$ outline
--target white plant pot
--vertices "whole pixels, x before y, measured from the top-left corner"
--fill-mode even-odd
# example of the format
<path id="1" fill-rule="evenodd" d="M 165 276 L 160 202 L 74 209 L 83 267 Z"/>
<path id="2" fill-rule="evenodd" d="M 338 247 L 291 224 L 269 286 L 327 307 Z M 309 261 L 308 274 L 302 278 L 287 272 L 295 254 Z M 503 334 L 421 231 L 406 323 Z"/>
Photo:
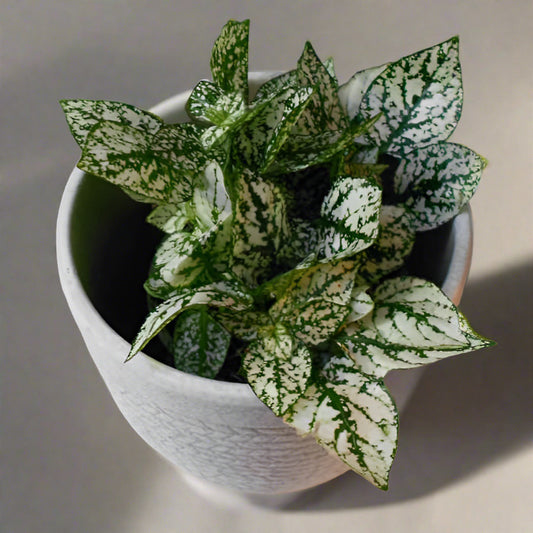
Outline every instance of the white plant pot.
<path id="1" fill-rule="evenodd" d="M 346 465 L 319 446 L 312 437 L 301 438 L 259 401 L 248 385 L 210 380 L 181 372 L 143 353 L 124 364 L 129 345 L 144 317 L 142 284 L 153 249 L 141 252 L 139 244 L 145 236 L 155 246 L 154 236 L 144 221 L 144 207 L 125 196 L 118 188 L 74 169 L 67 183 L 60 206 L 57 225 L 57 255 L 60 281 L 71 311 L 91 355 L 117 406 L 134 429 L 147 443 L 180 469 L 198 479 L 240 491 L 261 494 L 278 494 L 302 490 L 328 481 L 348 470 Z M 427 264 L 422 270 L 439 283 L 455 303 L 459 302 L 469 269 L 472 246 L 472 223 L 469 209 L 465 209 L 447 226 L 423 236 L 422 257 Z M 400 410 L 405 406 L 421 374 L 421 369 L 389 373 L 386 381 Z M 188 92 L 160 103 L 152 111 L 171 122 L 187 120 L 184 108 Z M 272 74 L 255 72 L 251 81 L 263 80 Z M 134 273 L 130 267 L 132 261 L 137 265 Z"/>

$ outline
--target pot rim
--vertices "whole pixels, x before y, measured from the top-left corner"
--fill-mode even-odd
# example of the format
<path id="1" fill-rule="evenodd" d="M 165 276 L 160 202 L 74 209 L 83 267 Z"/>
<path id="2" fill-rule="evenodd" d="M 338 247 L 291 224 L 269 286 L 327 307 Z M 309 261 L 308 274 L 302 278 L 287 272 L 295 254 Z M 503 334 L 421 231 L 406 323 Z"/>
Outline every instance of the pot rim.
<path id="1" fill-rule="evenodd" d="M 56 251 L 60 283 L 72 313 L 81 330 L 88 327 L 96 330 L 115 347 L 120 346 L 120 350 L 110 349 L 110 356 L 124 359 L 129 349 L 130 343 L 121 337 L 103 318 L 93 305 L 81 283 L 73 257 L 72 248 L 71 220 L 75 202 L 82 182 L 86 173 L 75 167 L 69 177 L 60 202 L 56 227 Z M 183 372 L 156 360 L 140 351 L 127 365 L 137 366 L 139 371 L 152 373 L 152 379 L 157 379 L 182 389 L 186 388 L 198 394 L 223 397 L 226 402 L 245 402 L 251 405 L 263 405 L 253 392 L 249 384 L 220 381 L 201 377 Z M 471 260 L 473 235 L 471 210 L 468 204 L 453 220 L 451 237 L 453 244 L 449 267 L 442 285 L 442 290 L 458 305 L 467 278 Z M 151 108 L 151 112 L 163 117 L 185 106 L 190 90 L 166 99 Z M 250 80 L 254 85 L 280 73 L 276 71 L 250 72 Z"/>

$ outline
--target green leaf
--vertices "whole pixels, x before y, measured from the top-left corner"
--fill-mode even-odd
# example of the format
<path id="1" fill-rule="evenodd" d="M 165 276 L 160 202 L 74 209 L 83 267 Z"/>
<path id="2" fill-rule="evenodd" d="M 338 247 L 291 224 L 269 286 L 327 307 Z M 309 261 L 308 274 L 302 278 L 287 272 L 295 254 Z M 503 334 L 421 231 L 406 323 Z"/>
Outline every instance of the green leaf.
<path id="1" fill-rule="evenodd" d="M 297 124 L 295 133 L 301 135 L 315 135 L 328 130 L 343 130 L 348 124 L 338 96 L 338 87 L 337 80 L 333 78 L 327 68 L 319 59 L 310 42 L 307 42 L 298 63 L 297 75 L 300 85 L 314 88 L 310 102 Z"/>
<path id="2" fill-rule="evenodd" d="M 235 186 L 237 193 L 234 216 L 233 235 L 232 269 L 234 273 L 251 287 L 256 286 L 261 276 L 268 272 L 269 268 L 275 260 L 277 251 L 288 232 L 287 226 L 285 198 L 278 185 L 264 180 L 247 169 L 243 169 L 242 173 L 237 178 Z"/>
<path id="3" fill-rule="evenodd" d="M 244 310 L 253 305 L 253 299 L 248 293 L 244 291 L 241 285 L 233 281 L 220 281 L 194 289 L 187 289 L 169 298 L 156 307 L 147 317 L 132 344 L 126 360 L 130 359 L 134 356 L 167 325 L 185 309 L 200 305 L 207 305 L 215 307 L 226 307 L 238 310 Z"/>
<path id="4" fill-rule="evenodd" d="M 86 139 L 93 126 L 103 121 L 107 121 L 118 122 L 144 132 L 150 135 L 154 135 L 163 125 L 162 119 L 150 112 L 142 110 L 131 105 L 118 102 L 97 100 L 74 99 L 72 100 L 61 100 L 60 103 L 66 116 L 67 122 L 74 138 L 82 149 Z"/>
<path id="5" fill-rule="evenodd" d="M 345 83 L 339 87 L 339 101 L 347 116 L 351 120 L 355 118 L 359 115 L 361 102 L 364 95 L 375 78 L 379 76 L 389 65 L 385 64 L 360 71 L 355 74 Z"/>
<path id="6" fill-rule="evenodd" d="M 221 90 L 227 93 L 240 93 L 246 102 L 248 99 L 248 51 L 249 29 L 249 20 L 240 22 L 229 20 L 223 28 L 213 47 L 212 52 L 210 65 L 214 82 L 219 86 Z"/>
<path id="7" fill-rule="evenodd" d="M 322 447 L 335 454 L 354 471 L 381 489 L 387 489 L 389 472 L 397 447 L 397 436 L 398 416 L 395 404 L 382 381 L 374 379 L 355 369 L 353 363 L 346 357 L 332 357 L 321 375 L 309 387 L 304 396 L 293 405 L 284 417 L 285 421 L 303 435 L 312 435 Z"/>
<path id="8" fill-rule="evenodd" d="M 372 244 L 378 235 L 379 217 L 381 202 L 381 189 L 369 179 L 345 176 L 340 176 L 335 182 L 323 202 L 321 213 L 323 228 L 320 253 L 326 260 L 350 256 L 367 248 Z"/>
<path id="9" fill-rule="evenodd" d="M 492 343 L 475 333 L 470 327 L 461 313 L 439 288 L 427 281 L 413 277 L 400 277 L 387 280 L 377 287 L 373 295 L 374 303 L 373 311 L 358 321 L 347 325 L 337 339 L 339 346 L 352 357 L 359 369 L 369 375 L 383 377 L 389 370 L 414 367 L 434 362 L 443 358 L 471 351 L 488 346 Z"/>
<path id="10" fill-rule="evenodd" d="M 343 323 L 350 310 L 349 306 L 351 298 L 355 274 L 355 264 L 351 261 L 340 261 L 333 263 L 318 264 L 302 270 L 295 270 L 283 278 L 279 278 L 277 287 L 270 287 L 271 291 L 281 295 L 270 309 L 269 313 L 273 318 L 275 322 L 282 322 L 288 326 L 296 337 L 305 344 L 317 345 L 331 337 Z"/>
<path id="11" fill-rule="evenodd" d="M 418 232 L 432 229 L 452 219 L 463 207 L 470 200 L 478 186 L 485 163 L 483 158 L 468 148 L 458 144 L 443 142 L 419 148 L 406 155 L 397 168 L 394 178 L 394 189 L 396 194 L 403 199 L 403 204 L 409 208 L 414 214 L 413 226 Z"/>
<path id="12" fill-rule="evenodd" d="M 186 310 L 178 316 L 174 329 L 173 342 L 173 354 L 175 367 L 179 370 L 206 378 L 215 378 L 225 361 L 231 338 L 230 334 L 210 316 L 206 307 Z"/>
<path id="13" fill-rule="evenodd" d="M 411 211 L 401 206 L 385 205 L 381 207 L 378 237 L 371 246 L 363 251 L 360 256 L 360 266 L 358 270 L 358 278 L 372 285 L 376 283 L 386 275 L 401 267 L 412 250 L 416 236 L 413 221 L 413 216 Z"/>
<path id="14" fill-rule="evenodd" d="M 380 152 L 403 156 L 414 148 L 447 139 L 455 129 L 461 114 L 463 93 L 459 57 L 459 38 L 455 37 L 447 41 L 405 57 L 389 65 L 370 85 L 362 100 L 360 108 L 362 117 L 369 118 L 379 113 L 383 113 L 367 137 L 372 144 L 379 146 Z"/>
<path id="15" fill-rule="evenodd" d="M 249 345 L 243 360 L 243 368 L 246 373 L 247 379 L 257 396 L 278 416 L 283 415 L 292 404 L 297 401 L 304 392 L 311 373 L 311 354 L 307 348 L 291 336 L 286 329 L 278 325 L 270 335 L 262 337 Z"/>

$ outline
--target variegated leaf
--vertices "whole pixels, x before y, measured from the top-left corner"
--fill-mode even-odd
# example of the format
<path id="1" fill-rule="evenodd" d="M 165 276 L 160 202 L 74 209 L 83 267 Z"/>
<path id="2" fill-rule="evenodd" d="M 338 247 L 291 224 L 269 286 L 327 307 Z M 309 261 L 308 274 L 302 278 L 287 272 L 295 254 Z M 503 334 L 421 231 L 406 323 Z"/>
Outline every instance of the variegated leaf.
<path id="1" fill-rule="evenodd" d="M 295 127 L 294 133 L 300 135 L 316 135 L 328 130 L 343 130 L 347 125 L 347 120 L 339 100 L 337 80 L 331 76 L 327 68 L 319 59 L 310 42 L 307 42 L 298 63 L 297 74 L 300 85 L 312 87 L 314 91 L 309 104 Z"/>
<path id="2" fill-rule="evenodd" d="M 329 362 L 323 373 L 309 387 L 304 396 L 293 405 L 284 417 L 285 421 L 303 435 L 312 435 L 322 447 L 336 455 L 354 471 L 381 489 L 387 489 L 389 472 L 397 449 L 398 417 L 396 406 L 382 380 L 374 379 L 355 369 L 349 358 L 333 357 Z"/>
<path id="3" fill-rule="evenodd" d="M 288 232 L 285 199 L 279 186 L 254 174 L 248 169 L 243 169 L 235 185 L 237 196 L 235 207 L 233 230 L 233 238 L 232 269 L 234 273 L 251 287 L 256 286 L 259 280 L 268 270 L 275 260 L 277 251 Z"/>
<path id="4" fill-rule="evenodd" d="M 374 302 L 374 311 L 357 322 L 347 325 L 337 339 L 339 346 L 352 357 L 359 369 L 369 375 L 383 377 L 389 370 L 414 367 L 434 362 L 446 357 L 472 351 L 483 347 L 490 346 L 491 342 L 477 335 L 470 327 L 461 313 L 439 288 L 427 281 L 412 277 L 400 277 L 387 280 L 377 287 L 373 296 Z"/>
<path id="5" fill-rule="evenodd" d="M 163 299 L 167 297 L 178 289 L 188 287 L 204 272 L 205 266 L 198 249 L 199 245 L 197 236 L 187 232 L 175 232 L 164 238 L 158 248 L 154 257 L 148 278 L 144 285 L 146 292 L 152 296 Z"/>
<path id="6" fill-rule="evenodd" d="M 258 336 L 264 332 L 272 328 L 272 320 L 267 313 L 260 311 L 256 311 L 248 309 L 244 311 L 237 311 L 230 309 L 221 307 L 212 312 L 216 320 L 228 331 L 235 337 L 246 342 L 251 342 L 257 340 Z"/>
<path id="7" fill-rule="evenodd" d="M 363 251 L 360 257 L 360 266 L 358 270 L 358 278 L 372 285 L 376 283 L 386 275 L 401 267 L 412 250 L 416 236 L 411 211 L 401 206 L 385 205 L 381 207 L 378 237 L 370 247 Z"/>
<path id="8" fill-rule="evenodd" d="M 199 227 L 206 231 L 219 222 L 231 215 L 232 208 L 230 198 L 225 186 L 223 171 L 215 161 L 206 166 L 205 170 L 202 176 L 201 182 L 194 191 L 192 203 L 196 219 Z"/>
<path id="9" fill-rule="evenodd" d="M 227 331 L 210 316 L 208 310 L 204 305 L 194 309 L 188 309 L 179 315 L 174 326 L 173 345 L 173 355 L 175 368 L 182 371 L 207 378 L 215 378 L 224 363 L 231 340 L 231 334 Z"/>
<path id="10" fill-rule="evenodd" d="M 292 134 L 286 141 L 275 159 L 268 172 L 281 174 L 295 172 L 326 163 L 330 163 L 335 156 L 352 147 L 357 138 L 372 127 L 377 118 L 375 117 L 361 123 L 355 123 L 342 130 L 328 130 L 312 135 L 300 135 Z"/>
<path id="11" fill-rule="evenodd" d="M 315 265 L 305 269 L 293 271 L 286 279 L 280 279 L 281 285 L 272 290 L 278 294 L 283 286 L 283 292 L 270 309 L 269 313 L 276 322 L 282 322 L 287 325 L 298 339 L 306 344 L 317 345 L 331 337 L 343 323 L 350 312 L 350 304 L 355 274 L 355 265 L 353 261 L 339 261 L 334 263 L 324 263 Z"/>
<path id="12" fill-rule="evenodd" d="M 378 66 L 366 69 L 355 74 L 345 83 L 339 87 L 339 98 L 341 105 L 349 119 L 352 120 L 358 116 L 362 99 L 364 95 L 375 78 L 381 74 L 388 66 L 388 64 Z"/>
<path id="13" fill-rule="evenodd" d="M 189 222 L 194 219 L 194 214 L 190 208 L 188 203 L 182 203 L 180 204 L 162 204 L 158 206 L 151 212 L 147 218 L 147 222 L 151 224 L 163 232 L 169 234 L 182 231 Z"/>
<path id="14" fill-rule="evenodd" d="M 289 219 L 289 238 L 283 241 L 279 253 L 280 259 L 294 268 L 312 254 L 315 254 L 318 247 L 319 232 L 316 222 L 297 218 Z"/>
<path id="15" fill-rule="evenodd" d="M 118 102 L 95 100 L 74 99 L 76 100 L 61 100 L 60 103 L 66 116 L 67 122 L 74 138 L 82 149 L 86 139 L 92 128 L 102 121 L 108 121 L 117 122 L 134 128 L 144 132 L 150 135 L 154 135 L 163 125 L 162 119 L 150 112 L 142 110 L 131 105 Z"/>
<path id="16" fill-rule="evenodd" d="M 294 88 L 290 87 L 262 102 L 260 111 L 257 112 L 252 120 L 247 121 L 246 125 L 239 132 L 235 139 L 235 150 L 249 168 L 256 169 L 262 174 L 274 160 L 293 127 L 309 102 L 312 92 L 312 88 Z"/>
<path id="17" fill-rule="evenodd" d="M 187 289 L 169 298 L 156 307 L 147 317 L 132 344 L 126 360 L 130 359 L 134 356 L 169 323 L 185 309 L 199 305 L 207 305 L 217 307 L 226 307 L 238 310 L 243 310 L 253 305 L 253 299 L 248 293 L 244 291 L 241 285 L 231 281 L 220 281 L 194 289 Z"/>
<path id="18" fill-rule="evenodd" d="M 246 373 L 247 379 L 255 393 L 276 415 L 281 416 L 301 397 L 305 390 L 311 373 L 312 364 L 310 351 L 302 344 L 292 337 L 286 329 L 278 325 L 268 336 L 264 336 L 249 345 L 243 360 L 243 368 Z"/>
<path id="19" fill-rule="evenodd" d="M 296 70 L 293 70 L 281 73 L 269 79 L 259 87 L 253 100 L 253 103 L 259 102 L 271 99 L 272 97 L 289 88 L 297 86 L 297 74 Z"/>
<path id="20" fill-rule="evenodd" d="M 454 37 L 448 41 L 405 57 L 391 64 L 371 83 L 362 100 L 360 108 L 361 115 L 368 118 L 382 112 L 380 118 L 369 132 L 368 137 L 372 144 L 379 146 L 380 151 L 402 156 L 417 147 L 447 139 L 455 129 L 461 114 L 463 93 L 459 59 L 458 38 Z"/>
<path id="21" fill-rule="evenodd" d="M 320 253 L 327 260 L 350 256 L 367 248 L 372 244 L 378 235 L 379 217 L 381 202 L 381 189 L 369 179 L 340 176 L 335 182 L 323 202 L 321 213 L 323 228 Z"/>
<path id="22" fill-rule="evenodd" d="M 414 215 L 413 226 L 418 232 L 432 229 L 452 219 L 463 207 L 470 200 L 478 186 L 485 163 L 483 158 L 465 146 L 453 143 L 441 142 L 417 149 L 406 155 L 397 168 L 394 178 L 394 186 L 395 192 L 403 201 L 404 205 L 411 209 Z"/>
<path id="23" fill-rule="evenodd" d="M 210 65 L 214 82 L 219 86 L 221 90 L 227 93 L 239 93 L 243 95 L 245 101 L 248 101 L 248 51 L 249 29 L 249 19 L 242 22 L 231 20 L 225 24 L 213 47 L 212 52 Z"/>
<path id="24" fill-rule="evenodd" d="M 359 320 L 370 313 L 374 307 L 374 302 L 368 293 L 369 287 L 368 285 L 358 285 L 353 288 L 350 303 L 350 312 L 345 321 L 346 325 Z"/>
<path id="25" fill-rule="evenodd" d="M 182 124 L 163 127 L 153 136 L 131 126 L 114 122 L 100 122 L 91 131 L 86 140 L 78 166 L 82 170 L 94 174 L 135 194 L 141 199 L 158 203 L 170 203 L 184 200 L 191 196 L 194 189 L 196 175 L 204 168 L 208 161 L 199 144 L 195 128 L 192 124 Z"/>

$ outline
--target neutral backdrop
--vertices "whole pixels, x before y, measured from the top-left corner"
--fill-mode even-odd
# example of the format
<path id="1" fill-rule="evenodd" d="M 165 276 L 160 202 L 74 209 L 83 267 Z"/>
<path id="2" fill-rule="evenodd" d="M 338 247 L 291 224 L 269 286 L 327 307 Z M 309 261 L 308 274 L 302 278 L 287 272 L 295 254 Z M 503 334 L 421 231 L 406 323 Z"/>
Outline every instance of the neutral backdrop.
<path id="1" fill-rule="evenodd" d="M 532 37 L 533 3 L 529 0 L 500 1 L 268 0 L 91 0 L 0 0 L 0 207 L 1 394 L 1 502 L 0 529 L 2 533 L 305 532 L 313 531 L 402 532 L 530 532 L 533 522 L 533 298 L 532 179 L 533 103 Z M 476 329 L 499 342 L 497 347 L 429 366 L 401 421 L 399 449 L 388 494 L 380 492 L 351 473 L 280 506 L 218 504 L 193 491 L 177 472 L 139 439 L 122 418 L 106 390 L 79 336 L 58 284 L 54 247 L 55 219 L 62 189 L 79 153 L 69 133 L 58 104 L 60 98 L 118 99 L 146 108 L 208 77 L 209 54 L 213 41 L 227 18 L 251 18 L 251 70 L 293 68 L 306 40 L 311 40 L 322 59 L 333 55 L 341 82 L 354 73 L 460 34 L 465 93 L 463 119 L 453 138 L 483 154 L 490 162 L 474 201 L 475 245 L 471 277 L 461 306 Z"/>

